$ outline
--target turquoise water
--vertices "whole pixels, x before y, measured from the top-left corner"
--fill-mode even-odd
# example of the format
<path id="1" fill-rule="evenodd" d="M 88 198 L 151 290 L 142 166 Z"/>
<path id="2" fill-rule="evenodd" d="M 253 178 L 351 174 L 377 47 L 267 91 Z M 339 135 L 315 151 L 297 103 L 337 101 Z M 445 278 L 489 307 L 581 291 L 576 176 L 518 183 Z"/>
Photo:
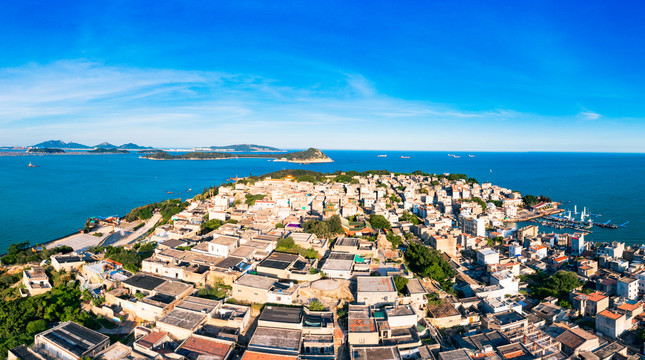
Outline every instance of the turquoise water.
<path id="1" fill-rule="evenodd" d="M 320 171 L 386 169 L 399 172 L 410 172 L 416 170 L 438 173 L 448 172 L 461 173 L 527 194 L 545 194 L 571 208 L 577 203 L 579 210 L 585 205 L 591 213 L 603 215 L 597 219 L 603 222 L 610 220 L 618 225 L 630 220 L 626 228 L 614 230 L 595 228 L 588 238 L 595 241 L 624 241 L 628 243 L 639 243 L 644 241 L 645 221 L 641 213 L 644 199 L 643 190 L 645 183 L 645 154 L 537 153 L 472 153 L 475 157 L 468 157 L 468 153 L 457 153 L 461 158 L 448 157 L 445 152 L 351 151 L 324 151 L 333 159 L 334 163 L 303 165 L 269 161 L 265 159 L 245 159 L 186 161 L 156 161 L 139 159 L 137 154 L 113 155 L 94 155 L 4 156 L 0 160 L 0 250 L 14 242 L 27 240 L 33 243 L 40 243 L 69 234 L 82 227 L 86 218 L 90 216 L 124 215 L 132 208 L 152 202 L 176 197 L 189 198 L 207 186 L 219 184 L 234 176 L 256 175 L 287 168 L 300 168 Z M 26 166 L 30 161 L 39 167 L 31 168 Z M 378 158 L 376 154 L 388 154 L 387 158 Z M 400 159 L 403 154 L 411 159 Z"/>

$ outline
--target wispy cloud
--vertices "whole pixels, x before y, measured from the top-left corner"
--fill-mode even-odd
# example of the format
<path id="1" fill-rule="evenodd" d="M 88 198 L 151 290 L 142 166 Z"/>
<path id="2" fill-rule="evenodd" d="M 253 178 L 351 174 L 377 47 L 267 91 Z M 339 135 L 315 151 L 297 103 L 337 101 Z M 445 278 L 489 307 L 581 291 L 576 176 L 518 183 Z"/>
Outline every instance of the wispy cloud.
<path id="1" fill-rule="evenodd" d="M 119 67 L 81 60 L 41 64 L 29 64 L 15 68 L 0 69 L 0 143 L 28 145 L 51 137 L 90 143 L 108 140 L 114 142 L 137 142 L 158 146 L 185 146 L 210 145 L 237 142 L 256 142 L 283 147 L 319 146 L 325 148 L 416 148 L 420 149 L 463 148 L 486 149 L 492 139 L 505 139 L 489 150 L 502 150 L 506 145 L 521 146 L 523 150 L 540 150 L 541 139 L 553 136 L 549 125 L 567 124 L 576 119 L 591 120 L 602 119 L 600 115 L 587 110 L 571 116 L 546 116 L 522 113 L 507 109 L 493 109 L 482 111 L 464 110 L 454 106 L 426 101 L 413 101 L 390 96 L 379 91 L 378 86 L 360 74 L 339 73 L 325 84 L 295 87 L 280 81 L 253 75 L 213 72 Z"/>
<path id="2" fill-rule="evenodd" d="M 591 111 L 583 111 L 585 112 L 581 112 L 577 115 L 583 120 L 590 121 L 599 119 L 601 116 L 602 115 Z"/>

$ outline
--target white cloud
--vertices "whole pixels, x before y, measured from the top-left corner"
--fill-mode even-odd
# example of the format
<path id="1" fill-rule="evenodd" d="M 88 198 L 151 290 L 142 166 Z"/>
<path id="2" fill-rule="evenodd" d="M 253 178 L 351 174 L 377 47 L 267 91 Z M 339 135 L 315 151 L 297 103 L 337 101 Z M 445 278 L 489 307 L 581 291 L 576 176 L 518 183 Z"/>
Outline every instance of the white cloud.
<path id="1" fill-rule="evenodd" d="M 276 80 L 251 75 L 214 72 L 115 67 L 89 61 L 77 60 L 56 62 L 51 64 L 29 64 L 18 68 L 0 69 L 0 144 L 29 145 L 52 137 L 94 144 L 102 141 L 121 142 L 135 142 L 156 146 L 186 146 L 211 145 L 238 142 L 254 142 L 283 147 L 364 148 L 438 149 L 462 148 L 498 150 L 505 146 L 517 146 L 507 139 L 514 139 L 524 151 L 530 145 L 539 150 L 543 143 L 534 139 L 550 138 L 558 142 L 558 135 L 551 130 L 557 126 L 569 126 L 575 119 L 596 120 L 602 116 L 586 109 L 575 116 L 550 117 L 507 110 L 466 111 L 450 105 L 396 98 L 380 92 L 374 84 L 359 74 L 340 74 L 326 83 L 308 87 L 293 87 Z"/>
<path id="2" fill-rule="evenodd" d="M 577 115 L 583 120 L 587 120 L 590 121 L 599 119 L 601 116 L 602 115 L 591 111 L 583 111 L 585 112 L 581 112 Z"/>

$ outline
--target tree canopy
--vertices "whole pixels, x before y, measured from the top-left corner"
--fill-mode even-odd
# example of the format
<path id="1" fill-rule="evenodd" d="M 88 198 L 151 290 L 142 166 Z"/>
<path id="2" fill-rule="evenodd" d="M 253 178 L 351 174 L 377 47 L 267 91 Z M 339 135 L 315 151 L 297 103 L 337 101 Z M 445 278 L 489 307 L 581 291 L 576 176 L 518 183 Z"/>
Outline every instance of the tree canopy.
<path id="1" fill-rule="evenodd" d="M 550 276 L 543 272 L 528 276 L 527 280 L 532 296 L 538 299 L 542 299 L 552 295 L 562 300 L 567 300 L 571 291 L 585 284 L 580 281 L 576 273 L 573 272 L 561 270 Z"/>
<path id="2" fill-rule="evenodd" d="M 410 269 L 417 274 L 424 277 L 428 277 L 439 282 L 443 289 L 449 289 L 451 285 L 451 279 L 455 276 L 456 272 L 444 258 L 441 252 L 421 244 L 411 243 L 410 244 L 404 255 L 404 257 Z"/>
<path id="3" fill-rule="evenodd" d="M 342 234 L 344 231 L 342 227 L 341 218 L 337 215 L 335 215 L 326 220 L 309 220 L 304 222 L 302 226 L 305 232 L 316 234 L 320 238 L 328 238 L 335 235 Z"/>
<path id="4" fill-rule="evenodd" d="M 52 255 L 69 253 L 74 250 L 68 246 L 61 246 L 50 248 L 44 248 L 37 250 L 33 248 L 27 241 L 19 242 L 20 243 L 11 244 L 7 250 L 7 254 L 0 259 L 3 265 L 25 264 L 32 262 L 39 262 L 48 258 Z"/>
<path id="5" fill-rule="evenodd" d="M 372 228 L 377 229 L 389 229 L 391 228 L 391 224 L 389 222 L 383 215 L 378 215 L 374 214 L 370 216 L 369 221 Z"/>

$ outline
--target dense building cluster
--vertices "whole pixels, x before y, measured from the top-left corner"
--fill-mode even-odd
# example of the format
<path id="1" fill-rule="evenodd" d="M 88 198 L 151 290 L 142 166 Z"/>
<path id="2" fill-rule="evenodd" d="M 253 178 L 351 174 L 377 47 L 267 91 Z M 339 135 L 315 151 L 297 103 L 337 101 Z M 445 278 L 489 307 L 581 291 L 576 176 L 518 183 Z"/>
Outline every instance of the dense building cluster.
<path id="1" fill-rule="evenodd" d="M 526 204 L 518 192 L 462 176 L 373 172 L 351 176 L 343 174 L 312 181 L 299 181 L 293 177 L 257 179 L 226 184 L 193 199 L 182 211 L 137 241 L 136 245 L 155 244 L 153 253 L 141 261 L 139 271 L 129 271 L 103 249 L 53 255 L 48 264 L 24 268 L 22 296 L 37 296 L 52 289 L 44 265 L 72 274 L 95 299 L 87 303 L 87 311 L 115 323 L 116 330 L 103 327 L 95 331 L 73 322 L 61 322 L 36 335 L 33 345 L 16 347 L 9 352 L 9 359 L 208 359 L 367 359 L 500 360 L 563 359 L 607 360 L 640 357 L 642 341 L 639 330 L 644 315 L 641 295 L 645 290 L 644 248 L 626 247 L 624 243 L 592 244 L 585 241 L 585 233 L 540 233 L 536 225 L 517 227 L 514 222 L 557 212 L 557 203 Z M 130 335 L 125 342 L 110 342 L 110 335 Z"/>

